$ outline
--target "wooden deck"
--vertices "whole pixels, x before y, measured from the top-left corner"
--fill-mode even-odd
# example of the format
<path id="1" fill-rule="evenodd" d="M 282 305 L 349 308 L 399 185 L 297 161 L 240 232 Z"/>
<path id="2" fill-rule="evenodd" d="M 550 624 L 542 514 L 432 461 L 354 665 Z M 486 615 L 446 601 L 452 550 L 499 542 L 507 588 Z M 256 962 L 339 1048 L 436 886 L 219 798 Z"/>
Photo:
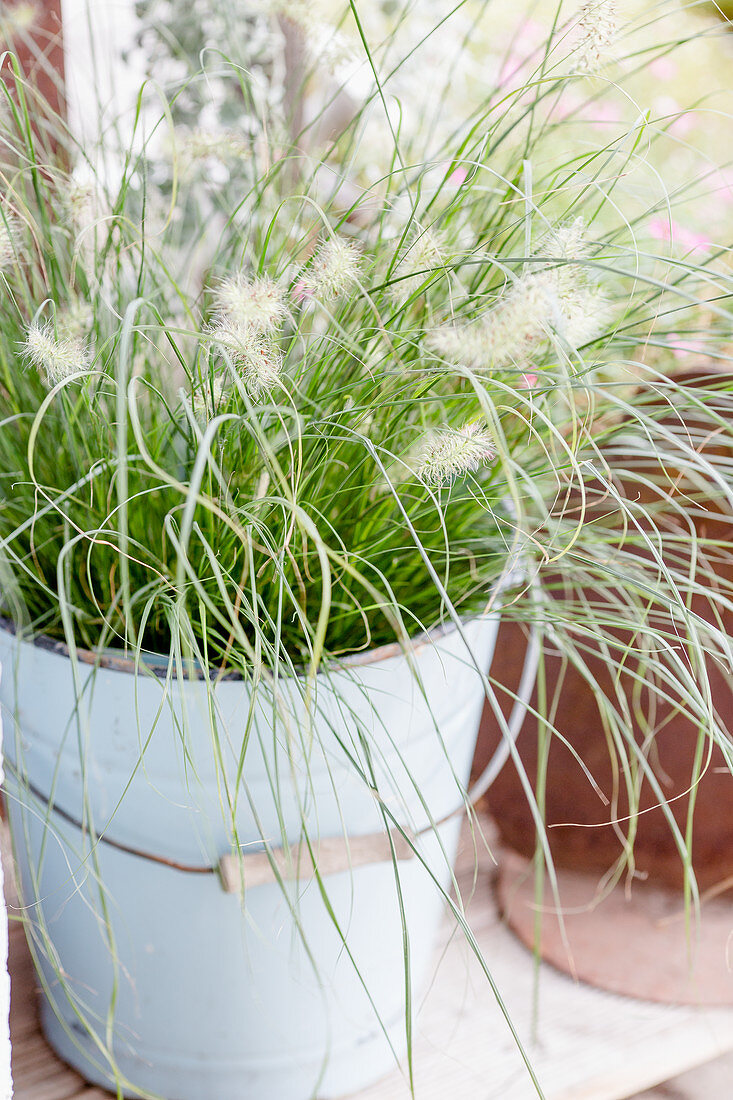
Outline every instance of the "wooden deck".
<path id="1" fill-rule="evenodd" d="M 48 1047 L 40 1032 L 37 1007 L 35 977 L 22 926 L 16 922 L 11 922 L 9 940 L 9 965 L 11 980 L 11 1011 L 12 1067 L 15 1086 L 14 1100 L 109 1100 L 110 1094 L 100 1089 L 87 1085 L 77 1074 L 58 1059 Z"/>
<path id="2" fill-rule="evenodd" d="M 543 967 L 540 974 L 538 1041 L 532 1042 L 534 966 L 532 957 L 505 928 L 497 916 L 489 862 L 480 871 L 468 908 L 469 920 L 513 1020 L 527 1048 L 548 1100 L 621 1100 L 733 1049 L 733 1008 L 708 1010 L 660 1006 L 597 992 Z M 415 1090 L 416 1100 L 442 1100 L 451 1095 L 467 1100 L 531 1100 L 536 1095 L 489 986 L 463 940 L 456 936 L 441 950 L 434 983 L 419 1010 L 416 1021 Z M 9 935 L 12 990 L 11 1026 L 16 1100 L 109 1100 L 110 1093 L 87 1085 L 52 1054 L 40 1034 L 35 999 L 35 981 L 21 926 L 13 924 Z M 397 1071 L 350 1100 L 409 1100 L 411 1094 L 403 1075 Z M 467 867 L 461 874 L 466 897 L 471 895 L 472 869 Z M 728 1100 L 728 1096 L 712 1097 L 708 1100 Z"/>

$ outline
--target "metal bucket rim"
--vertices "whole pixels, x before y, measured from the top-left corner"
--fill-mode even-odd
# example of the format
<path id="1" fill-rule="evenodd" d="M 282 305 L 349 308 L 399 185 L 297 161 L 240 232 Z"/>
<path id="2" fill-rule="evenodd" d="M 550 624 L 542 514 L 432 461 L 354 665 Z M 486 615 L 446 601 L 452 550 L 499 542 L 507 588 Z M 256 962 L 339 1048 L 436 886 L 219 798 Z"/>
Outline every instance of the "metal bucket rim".
<path id="1" fill-rule="evenodd" d="M 82 663 L 98 668 L 135 676 L 141 666 L 159 678 L 170 676 L 175 680 L 179 679 L 177 670 L 165 655 L 141 650 L 139 660 L 134 656 L 126 656 L 122 650 L 107 649 L 100 651 L 77 647 L 76 656 Z M 333 658 L 328 666 L 335 671 L 366 667 L 399 657 L 406 652 L 406 646 L 397 640 L 378 647 L 350 654 L 342 658 Z M 25 636 L 19 633 L 15 622 L 0 615 L 0 631 L 14 636 L 20 642 L 69 659 L 70 651 L 67 643 L 41 633 Z M 450 621 L 409 637 L 410 652 L 415 653 L 457 631 L 457 623 Z M 233 670 L 222 673 L 218 668 L 211 668 L 207 674 L 197 661 L 195 677 L 184 672 L 182 679 L 192 681 L 241 682 L 245 679 L 242 673 Z M 462 626 L 485 619 L 490 620 L 497 611 L 488 605 L 485 609 L 460 621 Z M 499 588 L 498 584 L 491 590 L 495 595 Z"/>

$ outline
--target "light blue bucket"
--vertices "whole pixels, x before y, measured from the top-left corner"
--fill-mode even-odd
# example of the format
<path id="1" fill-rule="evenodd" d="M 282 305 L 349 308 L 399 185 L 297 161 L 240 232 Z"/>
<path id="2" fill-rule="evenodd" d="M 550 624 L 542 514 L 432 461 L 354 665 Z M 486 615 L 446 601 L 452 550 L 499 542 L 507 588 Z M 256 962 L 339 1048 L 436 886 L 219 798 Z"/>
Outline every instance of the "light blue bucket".
<path id="1" fill-rule="evenodd" d="M 466 644 L 455 629 L 414 647 L 410 660 L 393 648 L 318 676 L 313 721 L 308 724 L 303 682 L 287 681 L 274 708 L 241 681 L 169 680 L 149 669 L 135 673 L 125 661 L 84 655 L 77 663 L 78 707 L 70 658 L 62 646 L 27 643 L 0 629 L 1 697 L 5 717 L 9 805 L 29 929 L 39 949 L 44 1033 L 60 1055 L 95 1083 L 112 1087 L 117 1073 L 126 1096 L 161 1096 L 169 1100 L 305 1100 L 340 1097 L 387 1073 L 405 1047 L 405 950 L 400 900 L 407 930 L 412 994 L 417 997 L 428 979 L 460 828 L 459 816 L 416 837 L 417 857 L 395 864 L 390 858 L 326 875 L 246 887 L 242 895 L 225 892 L 215 868 L 228 853 L 299 842 L 305 825 L 318 859 L 318 839 L 385 834 L 385 815 L 413 834 L 451 814 L 464 798 L 485 691 L 473 661 L 485 671 L 490 665 L 499 620 L 491 615 L 465 625 Z M 103 839 L 93 845 L 81 822 L 90 822 Z M 250 730 L 242 768 L 240 744 Z M 279 788 L 280 819 L 272 791 Z M 226 809 L 236 791 L 236 812 Z"/>

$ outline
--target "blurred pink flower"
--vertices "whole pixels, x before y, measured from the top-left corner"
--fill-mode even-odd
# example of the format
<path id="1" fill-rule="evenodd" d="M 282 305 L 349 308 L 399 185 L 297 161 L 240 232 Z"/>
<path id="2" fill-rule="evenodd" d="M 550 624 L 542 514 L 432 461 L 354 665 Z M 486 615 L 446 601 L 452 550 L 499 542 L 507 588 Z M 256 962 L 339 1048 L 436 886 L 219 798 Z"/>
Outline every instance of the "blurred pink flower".
<path id="1" fill-rule="evenodd" d="M 683 111 L 678 101 L 669 95 L 656 96 L 652 104 L 653 109 L 657 112 L 660 119 L 666 121 L 668 132 L 682 135 L 690 131 L 694 124 L 694 119 L 691 113 Z"/>
<path id="2" fill-rule="evenodd" d="M 548 28 L 538 21 L 530 18 L 525 20 L 519 27 L 511 39 L 508 52 L 499 75 L 499 85 L 510 81 L 529 62 L 536 64 L 539 60 L 538 48 L 546 43 L 548 34 Z"/>
<path id="3" fill-rule="evenodd" d="M 548 118 L 554 121 L 562 121 L 579 109 L 583 102 L 582 98 L 576 94 L 572 88 L 567 88 L 555 102 L 548 113 Z"/>
<path id="4" fill-rule="evenodd" d="M 299 303 L 306 299 L 313 296 L 313 291 L 307 287 L 304 281 L 300 280 L 294 284 L 291 290 L 291 296 L 294 301 Z"/>
<path id="5" fill-rule="evenodd" d="M 649 64 L 648 69 L 649 73 L 658 80 L 672 80 L 677 76 L 678 70 L 678 64 L 669 57 L 664 57 L 660 57 L 654 60 Z"/>
<path id="6" fill-rule="evenodd" d="M 710 247 L 712 241 L 704 234 L 696 231 L 677 222 L 661 217 L 655 217 L 649 221 L 648 226 L 649 235 L 655 239 L 676 244 L 688 251 L 707 251 Z"/>
<path id="7" fill-rule="evenodd" d="M 536 385 L 538 381 L 538 376 L 530 373 L 523 373 L 520 377 L 518 384 L 518 388 L 525 389 L 533 389 Z"/>
<path id="8" fill-rule="evenodd" d="M 684 360 L 690 354 L 704 354 L 707 350 L 704 342 L 697 340 L 687 340 L 683 339 L 676 333 L 670 333 L 668 337 L 669 345 L 675 358 L 679 360 Z"/>
<path id="9" fill-rule="evenodd" d="M 601 128 L 607 125 L 614 124 L 620 122 L 622 118 L 621 113 L 617 105 L 608 102 L 600 101 L 588 105 L 588 122 L 592 125 Z"/>
<path id="10" fill-rule="evenodd" d="M 515 43 L 520 43 L 528 47 L 532 47 L 545 43 L 548 33 L 548 29 L 546 25 L 540 21 L 528 17 L 520 26 L 517 31 L 514 39 Z"/>
<path id="11" fill-rule="evenodd" d="M 507 83 L 518 74 L 527 61 L 527 55 L 513 51 L 506 57 L 499 74 L 499 85 L 502 86 Z"/>
<path id="12" fill-rule="evenodd" d="M 714 190 L 717 198 L 724 203 L 729 203 L 733 202 L 733 170 L 729 169 L 718 169 L 713 176 L 714 184 Z M 707 163 L 703 167 L 708 168 Z"/>
<path id="13" fill-rule="evenodd" d="M 464 167 L 458 166 L 447 178 L 446 183 L 451 186 L 459 187 L 464 182 L 468 175 L 468 170 Z"/>
<path id="14" fill-rule="evenodd" d="M 617 104 L 601 101 L 589 103 L 586 98 L 577 94 L 573 88 L 567 88 L 556 102 L 550 112 L 548 117 L 555 121 L 563 121 L 572 114 L 576 116 L 575 121 L 595 127 L 600 128 L 620 122 L 623 118 Z"/>

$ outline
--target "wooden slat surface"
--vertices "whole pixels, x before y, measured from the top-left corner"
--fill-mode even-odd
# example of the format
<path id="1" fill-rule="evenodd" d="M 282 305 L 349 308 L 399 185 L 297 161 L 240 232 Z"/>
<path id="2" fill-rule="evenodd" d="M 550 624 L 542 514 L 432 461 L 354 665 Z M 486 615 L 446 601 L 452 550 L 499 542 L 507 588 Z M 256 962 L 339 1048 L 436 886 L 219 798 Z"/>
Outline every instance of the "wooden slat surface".
<path id="1" fill-rule="evenodd" d="M 11 981 L 11 1012 L 12 1064 L 15 1100 L 108 1100 L 109 1094 L 86 1084 L 76 1073 L 55 1057 L 45 1042 L 39 1030 L 35 976 L 21 923 L 11 921 L 9 940 L 9 961 Z"/>
<path id="2" fill-rule="evenodd" d="M 469 922 L 548 1100 L 623 1100 L 733 1049 L 733 1009 L 701 1009 L 661 1005 L 608 994 L 576 982 L 549 967 L 541 966 L 537 987 L 534 959 L 499 920 L 494 897 L 490 858 L 479 852 L 479 874 L 467 909 Z M 536 1096 L 517 1048 L 489 986 L 464 939 L 456 935 L 448 945 L 431 988 L 417 1013 L 414 1056 L 416 1100 L 442 1100 L 449 1095 L 476 1100 L 531 1100 Z M 404 1076 L 396 1073 L 349 1100 L 410 1100 L 411 1094 Z M 474 851 L 465 838 L 457 878 L 469 895 L 473 876 Z M 533 1039 L 534 994 L 537 990 L 537 1039 Z M 708 1100 L 728 1100 L 733 1094 L 733 1082 L 728 1096 Z"/>
<path id="3" fill-rule="evenodd" d="M 733 1009 L 702 1010 L 654 1005 L 597 992 L 544 967 L 540 971 L 538 1041 L 532 1042 L 533 958 L 501 924 L 496 911 L 491 883 L 491 862 L 485 854 L 480 857 L 478 877 L 473 887 L 474 848 L 466 840 L 458 871 L 470 924 L 531 1058 L 548 1100 L 620 1100 L 733 1049 Z M 531 1100 L 536 1095 L 488 984 L 462 937 L 455 935 L 440 953 L 435 980 L 417 1012 L 414 1058 L 416 1100 L 444 1100 L 451 1095 L 467 1100 Z M 40 1035 L 35 1000 L 35 981 L 21 926 L 12 924 L 10 936 L 12 995 L 11 1025 L 16 1100 L 106 1100 L 108 1093 L 87 1085 L 52 1054 Z M 410 1100 L 410 1091 L 403 1074 L 397 1071 L 350 1100 Z"/>

